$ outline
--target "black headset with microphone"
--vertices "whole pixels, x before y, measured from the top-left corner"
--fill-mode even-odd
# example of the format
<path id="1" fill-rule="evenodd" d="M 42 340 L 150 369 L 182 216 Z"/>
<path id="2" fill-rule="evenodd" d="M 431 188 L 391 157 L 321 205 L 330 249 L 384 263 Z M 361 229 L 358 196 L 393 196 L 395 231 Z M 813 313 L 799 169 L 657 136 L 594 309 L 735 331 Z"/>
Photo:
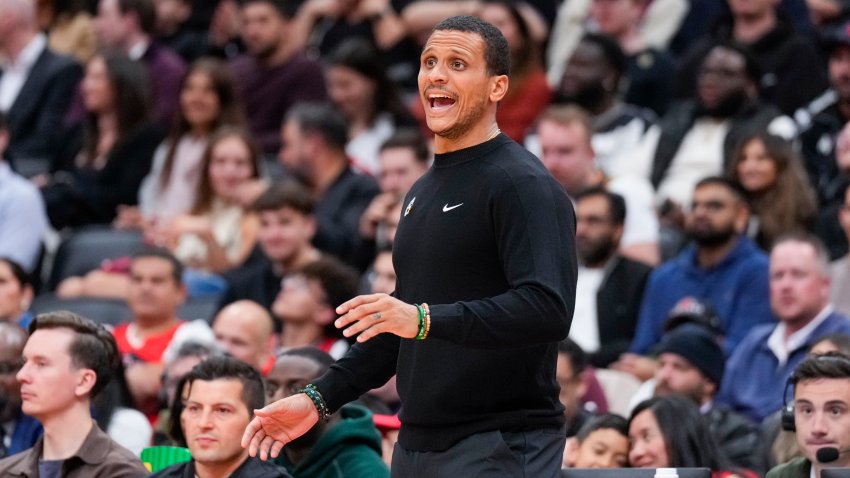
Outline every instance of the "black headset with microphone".
<path id="1" fill-rule="evenodd" d="M 796 369 L 788 378 L 783 389 L 783 405 L 781 409 L 781 426 L 784 431 L 796 432 L 795 417 L 795 407 L 794 400 L 788 401 L 788 389 L 794 387 L 794 381 L 796 373 Z M 818 361 L 839 361 L 850 367 L 850 358 L 840 354 L 834 354 L 830 353 L 825 355 L 819 355 L 813 358 Z M 836 457 L 828 461 L 833 461 L 838 458 Z M 823 449 L 826 450 L 831 449 L 828 447 Z M 844 450 L 841 452 L 850 451 L 850 450 Z"/>

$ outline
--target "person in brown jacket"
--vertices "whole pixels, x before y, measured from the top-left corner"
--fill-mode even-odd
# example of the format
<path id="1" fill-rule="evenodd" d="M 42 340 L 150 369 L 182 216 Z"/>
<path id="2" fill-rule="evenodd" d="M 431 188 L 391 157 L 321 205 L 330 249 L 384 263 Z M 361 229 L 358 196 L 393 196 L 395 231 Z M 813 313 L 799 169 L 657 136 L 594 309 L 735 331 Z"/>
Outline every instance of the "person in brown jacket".
<path id="1" fill-rule="evenodd" d="M 113 337 L 103 326 L 69 312 L 61 311 L 38 315 L 29 327 L 30 335 L 23 352 L 24 364 L 15 377 L 21 384 L 22 411 L 40 421 L 44 428 L 44 436 L 29 450 L 0 460 L 0 476 L 8 477 L 73 478 L 105 477 L 116 478 L 133 478 L 147 475 L 147 471 L 136 456 L 110 439 L 94 422 L 91 415 L 91 399 L 105 388 L 111 376 L 116 373 L 119 362 L 117 346 Z"/>

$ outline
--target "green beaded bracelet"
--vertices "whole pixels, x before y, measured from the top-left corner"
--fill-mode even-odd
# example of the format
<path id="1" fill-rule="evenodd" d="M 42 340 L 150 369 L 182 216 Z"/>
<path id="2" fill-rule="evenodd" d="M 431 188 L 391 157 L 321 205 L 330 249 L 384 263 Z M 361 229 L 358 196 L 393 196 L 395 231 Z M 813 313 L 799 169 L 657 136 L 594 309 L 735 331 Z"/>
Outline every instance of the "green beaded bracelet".
<path id="1" fill-rule="evenodd" d="M 423 307 L 419 304 L 415 304 L 418 310 L 419 314 L 418 321 L 419 327 L 419 331 L 416 337 L 417 340 L 421 340 L 424 338 L 425 330 L 425 311 Z"/>
<path id="2" fill-rule="evenodd" d="M 321 394 L 315 386 L 311 382 L 297 392 L 301 393 L 305 393 L 315 406 L 319 415 L 321 421 L 327 422 L 330 416 L 329 410 Z"/>

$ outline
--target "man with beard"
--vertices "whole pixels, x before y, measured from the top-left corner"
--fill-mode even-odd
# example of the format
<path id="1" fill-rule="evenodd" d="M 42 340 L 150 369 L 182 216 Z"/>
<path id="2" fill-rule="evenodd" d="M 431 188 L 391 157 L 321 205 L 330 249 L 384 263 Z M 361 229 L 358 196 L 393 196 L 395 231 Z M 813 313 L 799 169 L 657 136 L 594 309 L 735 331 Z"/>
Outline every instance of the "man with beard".
<path id="1" fill-rule="evenodd" d="M 296 102 L 325 100 L 326 96 L 321 65 L 293 46 L 290 36 L 293 26 L 293 20 L 298 4 L 289 0 L 249 0 L 242 3 L 241 36 L 248 53 L 236 58 L 230 63 L 245 110 L 249 112 L 248 123 L 263 152 L 268 155 L 275 155 L 281 147 L 279 132 L 281 123 L 289 110 Z"/>
<path id="2" fill-rule="evenodd" d="M 706 327 L 693 323 L 686 323 L 669 331 L 654 350 L 657 355 L 657 367 L 654 377 L 654 396 L 661 396 L 676 394 L 681 394 L 693 399 L 700 407 L 701 411 L 708 420 L 718 445 L 727 457 L 736 465 L 761 473 L 765 467 L 758 453 L 760 446 L 760 435 L 758 427 L 748 419 L 725 406 L 715 403 L 715 397 L 718 391 L 723 377 L 726 360 L 716 336 Z"/>
<path id="3" fill-rule="evenodd" d="M 659 226 L 655 210 L 653 189 L 647 180 L 633 175 L 614 176 L 607 174 L 597 167 L 597 160 L 591 139 L 592 131 L 591 118 L 580 108 L 573 105 L 554 105 L 546 109 L 538 119 L 538 133 L 542 151 L 540 158 L 549 171 L 574 200 L 586 189 L 603 186 L 606 190 L 619 194 L 624 200 L 629 214 L 625 217 L 619 241 L 619 251 L 632 259 L 655 265 L 659 262 L 658 234 Z"/>
<path id="4" fill-rule="evenodd" d="M 681 58 L 678 70 L 675 74 L 674 96 L 681 98 L 694 97 L 697 80 L 698 66 L 710 48 L 719 42 L 736 43 L 746 48 L 759 66 L 760 76 L 756 83 L 762 99 L 775 105 L 784 113 L 790 115 L 820 94 L 827 85 L 821 54 L 809 37 L 795 27 L 790 10 L 779 5 L 778 0 L 724 0 L 716 3 L 728 3 L 729 14 L 720 16 L 716 21 L 704 20 L 708 25 L 712 25 L 711 31 L 700 40 L 691 45 Z"/>
<path id="5" fill-rule="evenodd" d="M 720 174 L 725 171 L 740 140 L 752 132 L 764 130 L 788 138 L 794 133 L 793 123 L 776 108 L 759 102 L 757 94 L 758 66 L 742 48 L 731 45 L 717 45 L 710 49 L 699 69 L 697 98 L 674 105 L 659 123 L 660 129 L 647 136 L 644 152 L 652 158 L 649 176 L 660 200 L 669 200 L 670 204 L 687 207 L 690 203 L 694 185 L 703 177 Z"/>
<path id="6" fill-rule="evenodd" d="M 451 17 L 436 25 L 420 56 L 419 94 L 429 128 L 434 132 L 435 165 L 408 191 L 395 236 L 393 258 L 398 278 L 395 294 L 360 295 L 337 307 L 335 325 L 357 341 L 343 358 L 298 393 L 259 409 L 243 436 L 243 446 L 264 458 L 278 455 L 286 444 L 361 395 L 387 382 L 395 372 L 401 404 L 399 440 L 393 452 L 392 471 L 397 476 L 559 477 L 565 439 L 563 407 L 559 402 L 555 370 L 558 342 L 567 336 L 573 312 L 577 269 L 575 251 L 575 215 L 566 193 L 538 159 L 499 130 L 495 113 L 509 86 L 509 46 L 498 28 L 472 16 Z"/>
<path id="7" fill-rule="evenodd" d="M 586 190 L 576 197 L 576 241 L 579 263 L 575 311 L 569 337 L 579 344 L 588 355 L 590 363 L 597 367 L 606 367 L 626 351 L 634 335 L 640 304 L 651 267 L 624 257 L 617 252 L 623 233 L 623 227 L 626 214 L 626 204 L 622 196 L 599 187 Z"/>
<path id="8" fill-rule="evenodd" d="M 21 327 L 14 323 L 0 322 L 0 459 L 31 448 L 42 434 L 42 425 L 35 419 L 22 413 L 21 406 L 22 405 L 20 383 L 16 380 L 15 375 L 23 364 L 22 352 L 27 339 L 27 334 Z"/>
<path id="9" fill-rule="evenodd" d="M 561 81 L 556 90 L 555 103 L 579 106 L 590 114 L 592 129 L 592 144 L 599 168 L 611 176 L 633 175 L 648 176 L 648 167 L 636 164 L 633 159 L 633 153 L 657 119 L 652 111 L 622 102 L 619 97 L 620 83 L 627 67 L 626 57 L 619 45 L 612 39 L 598 34 L 588 34 L 583 37 L 569 61 Z M 530 134 L 525 145 L 540 158 L 541 140 Z"/>
<path id="10" fill-rule="evenodd" d="M 835 333 L 850 334 L 850 319 L 835 311 L 829 300 L 830 279 L 828 253 L 820 240 L 809 234 L 802 233 L 785 236 L 776 242 L 770 254 L 770 305 L 778 323 L 755 326 L 730 356 L 717 400 L 759 422 L 782 406 L 785 395 L 785 384 L 797 365 L 805 359 L 811 346 L 824 336 Z"/>
<path id="11" fill-rule="evenodd" d="M 753 326 L 774 321 L 768 303 L 768 258 L 744 233 L 750 214 L 745 195 L 740 186 L 730 180 L 719 177 L 708 177 L 699 181 L 694 189 L 692 206 L 686 218 L 686 232 L 693 241 L 681 254 L 658 267 L 650 276 L 642 303 L 635 338 L 631 346 L 631 352 L 646 354 L 661 338 L 664 322 L 668 314 L 681 299 L 689 296 L 712 304 L 721 320 L 721 328 L 726 338 L 724 349 L 728 356 Z"/>
<path id="12" fill-rule="evenodd" d="M 329 253 L 349 264 L 357 266 L 355 247 L 358 243 L 360 218 L 374 197 L 380 193 L 377 183 L 370 177 L 356 173 L 350 165 L 345 150 L 348 134 L 348 127 L 343 116 L 330 105 L 315 103 L 303 103 L 297 105 L 288 113 L 281 129 L 282 146 L 278 159 L 287 171 L 307 187 L 316 202 L 314 213 L 317 229 L 312 243 L 320 250 Z"/>
<path id="13" fill-rule="evenodd" d="M 287 444 L 276 462 L 286 468 L 294 478 L 328 478 L 340 476 L 338 470 L 343 470 L 345 478 L 376 478 L 389 477 L 389 472 L 381 457 L 381 438 L 373 422 L 372 413 L 362 405 L 348 404 L 330 416 L 328 420 L 319 422 L 303 435 Z M 292 395 L 327 371 L 334 361 L 330 355 L 312 347 L 290 349 L 280 354 L 272 371 L 267 378 L 267 398 L 270 403 Z"/>

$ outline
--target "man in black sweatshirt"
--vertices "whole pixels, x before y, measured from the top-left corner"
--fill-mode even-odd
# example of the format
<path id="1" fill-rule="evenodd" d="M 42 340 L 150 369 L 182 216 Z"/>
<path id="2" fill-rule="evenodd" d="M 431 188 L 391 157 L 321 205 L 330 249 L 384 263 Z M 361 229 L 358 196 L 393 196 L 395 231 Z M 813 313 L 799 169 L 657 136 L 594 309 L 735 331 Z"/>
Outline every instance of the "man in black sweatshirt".
<path id="1" fill-rule="evenodd" d="M 564 442 L 564 420 L 555 377 L 557 342 L 567 336 L 573 311 L 576 279 L 575 216 L 565 192 L 535 157 L 500 132 L 495 120 L 496 106 L 508 89 L 508 43 L 495 27 L 472 17 L 453 17 L 436 26 L 422 52 L 418 84 L 429 127 L 435 134 L 435 164 L 407 194 L 394 245 L 394 261 L 398 277 L 395 293 L 359 296 L 339 306 L 337 325 L 358 342 L 345 357 L 301 392 L 258 411 L 242 439 L 252 455 L 277 456 L 284 444 L 305 432 L 330 413 L 397 374 L 402 426 L 393 458 L 393 476 L 517 476 L 558 477 Z"/>

